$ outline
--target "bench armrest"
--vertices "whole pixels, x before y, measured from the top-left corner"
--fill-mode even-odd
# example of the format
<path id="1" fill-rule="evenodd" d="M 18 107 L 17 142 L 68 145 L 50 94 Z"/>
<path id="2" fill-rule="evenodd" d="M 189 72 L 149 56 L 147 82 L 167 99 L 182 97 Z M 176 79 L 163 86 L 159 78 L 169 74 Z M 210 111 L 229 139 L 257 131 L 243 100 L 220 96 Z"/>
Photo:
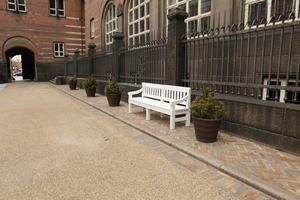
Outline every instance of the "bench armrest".
<path id="1" fill-rule="evenodd" d="M 136 94 L 142 93 L 142 91 L 144 90 L 140 89 L 136 91 L 128 92 L 128 93 L 130 100 L 133 96 L 134 95 L 138 95 Z"/>
<path id="2" fill-rule="evenodd" d="M 182 99 L 170 101 L 170 103 L 171 107 L 175 107 L 175 105 L 179 104 L 187 100 L 188 100 L 189 96 L 187 96 L 183 98 Z"/>

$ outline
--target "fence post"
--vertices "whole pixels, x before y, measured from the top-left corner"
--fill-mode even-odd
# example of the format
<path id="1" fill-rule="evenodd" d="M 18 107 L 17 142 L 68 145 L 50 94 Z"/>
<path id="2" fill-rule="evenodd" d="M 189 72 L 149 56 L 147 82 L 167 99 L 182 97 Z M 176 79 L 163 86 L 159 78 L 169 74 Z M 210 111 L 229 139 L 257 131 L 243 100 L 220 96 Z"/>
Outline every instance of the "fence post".
<path id="1" fill-rule="evenodd" d="M 93 63 L 93 56 L 94 56 L 96 52 L 95 47 L 96 49 L 96 45 L 93 43 L 89 43 L 88 48 L 88 74 L 90 77 L 93 73 L 94 68 Z"/>
<path id="2" fill-rule="evenodd" d="M 120 69 L 121 65 L 120 56 L 120 52 L 121 48 L 123 48 L 125 44 L 124 41 L 124 36 L 122 32 L 115 32 L 112 37 L 113 37 L 113 49 L 112 47 L 113 52 L 114 62 L 112 72 L 112 77 L 116 78 L 118 81 L 120 77 Z"/>
<path id="3" fill-rule="evenodd" d="M 65 69 L 64 76 L 67 76 L 68 74 L 68 68 L 67 64 L 69 59 L 69 55 L 67 54 L 65 54 L 64 59 L 65 65 Z"/>
<path id="4" fill-rule="evenodd" d="M 75 74 L 73 75 L 77 77 L 78 73 L 78 60 L 77 62 L 79 55 L 80 52 L 79 49 L 76 49 L 74 52 L 73 60 L 75 69 Z"/>
<path id="5" fill-rule="evenodd" d="M 166 84 L 175 85 L 182 85 L 181 79 L 182 79 L 184 72 L 185 54 L 185 50 L 184 46 L 182 42 L 182 38 L 186 33 L 186 24 L 184 21 L 187 17 L 188 15 L 185 10 L 184 10 L 180 8 L 176 8 L 171 10 L 171 12 L 167 15 L 169 21 L 168 28 L 167 54 L 166 77 Z"/>

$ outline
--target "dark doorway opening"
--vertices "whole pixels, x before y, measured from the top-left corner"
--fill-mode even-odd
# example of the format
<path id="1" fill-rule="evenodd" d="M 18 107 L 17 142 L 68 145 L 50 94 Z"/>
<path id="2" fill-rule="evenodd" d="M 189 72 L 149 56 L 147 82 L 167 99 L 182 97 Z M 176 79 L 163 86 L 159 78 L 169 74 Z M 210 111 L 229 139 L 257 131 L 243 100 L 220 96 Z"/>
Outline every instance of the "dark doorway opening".
<path id="1" fill-rule="evenodd" d="M 35 76 L 35 64 L 34 53 L 30 50 L 26 48 L 20 47 L 16 47 L 11 49 L 10 49 L 7 51 L 6 52 L 7 63 L 8 69 L 8 77 L 12 80 L 14 79 L 13 76 L 14 75 L 12 69 L 12 58 L 20 54 L 21 58 L 22 74 L 23 80 L 34 80 Z"/>

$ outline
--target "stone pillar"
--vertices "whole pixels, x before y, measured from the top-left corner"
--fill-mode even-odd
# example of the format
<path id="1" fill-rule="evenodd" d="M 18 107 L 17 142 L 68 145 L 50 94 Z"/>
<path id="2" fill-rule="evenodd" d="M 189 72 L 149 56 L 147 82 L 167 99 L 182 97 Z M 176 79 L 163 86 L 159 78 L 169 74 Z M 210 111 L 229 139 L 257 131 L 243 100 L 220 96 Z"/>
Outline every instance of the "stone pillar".
<path id="1" fill-rule="evenodd" d="M 185 56 L 185 49 L 183 44 L 182 41 L 183 36 L 186 34 L 186 25 L 184 21 L 187 17 L 188 15 L 185 10 L 184 10 L 180 8 L 176 8 L 171 10 L 171 12 L 167 15 L 169 21 L 168 30 L 167 56 L 166 75 L 166 84 L 175 85 L 182 85 L 181 78 L 182 80 L 184 72 Z"/>
<path id="2" fill-rule="evenodd" d="M 119 80 L 121 64 L 120 57 L 120 51 L 125 45 L 124 40 L 124 36 L 122 32 L 115 32 L 112 37 L 113 37 L 113 49 L 112 47 L 114 58 L 114 62 L 112 72 L 112 77 L 117 78 L 115 79 Z"/>
<path id="3" fill-rule="evenodd" d="M 64 76 L 67 76 L 68 75 L 68 71 L 67 64 L 69 60 L 69 55 L 67 54 L 65 54 L 64 59 L 65 65 L 65 69 Z"/>
<path id="4" fill-rule="evenodd" d="M 93 43 L 89 43 L 88 46 L 88 72 L 89 76 L 92 76 L 94 71 L 93 61 L 93 57 L 96 53 L 96 45 Z"/>
<path id="5" fill-rule="evenodd" d="M 79 49 L 76 49 L 74 52 L 73 60 L 74 62 L 75 72 L 74 76 L 76 76 L 77 78 L 78 72 L 78 61 L 79 53 L 80 53 Z"/>

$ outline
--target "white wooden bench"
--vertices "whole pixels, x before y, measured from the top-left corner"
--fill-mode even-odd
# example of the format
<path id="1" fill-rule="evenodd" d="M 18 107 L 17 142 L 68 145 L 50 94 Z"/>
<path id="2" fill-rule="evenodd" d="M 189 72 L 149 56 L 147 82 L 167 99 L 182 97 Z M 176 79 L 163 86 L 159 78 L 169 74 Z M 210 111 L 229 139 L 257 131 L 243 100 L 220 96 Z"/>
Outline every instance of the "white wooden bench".
<path id="1" fill-rule="evenodd" d="M 185 125 L 190 127 L 190 113 L 191 93 L 191 89 L 186 87 L 182 87 L 167 85 L 146 83 L 142 83 L 142 87 L 140 90 L 131 92 L 128 93 L 129 97 L 129 113 L 133 112 L 132 111 L 132 105 L 140 106 L 146 109 L 146 120 L 151 120 L 151 110 L 165 114 L 170 116 L 170 129 L 175 129 L 175 122 L 186 121 Z M 176 118 L 176 115 L 186 115 L 183 117 Z M 142 95 L 139 97 L 134 97 L 134 95 L 140 94 Z"/>

